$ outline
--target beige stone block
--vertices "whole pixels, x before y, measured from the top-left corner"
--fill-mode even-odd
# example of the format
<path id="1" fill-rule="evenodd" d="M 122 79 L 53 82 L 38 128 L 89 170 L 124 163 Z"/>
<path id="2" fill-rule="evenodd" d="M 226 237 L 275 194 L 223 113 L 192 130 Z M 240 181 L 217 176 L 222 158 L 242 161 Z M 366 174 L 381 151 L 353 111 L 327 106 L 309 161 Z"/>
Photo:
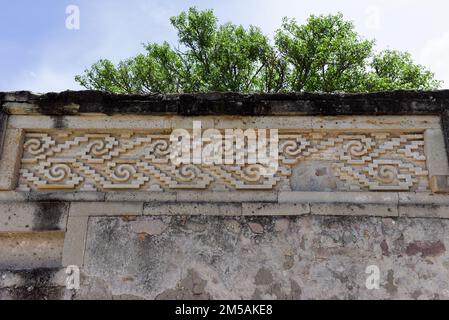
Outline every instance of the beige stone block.
<path id="1" fill-rule="evenodd" d="M 247 120 L 248 122 L 248 118 L 247 116 L 244 121 L 244 117 L 228 116 L 221 116 L 223 117 L 216 118 L 214 121 L 214 128 L 221 130 L 222 129 L 244 129 L 244 125 L 245 127 Z M 254 125 L 254 118 L 250 123 L 250 124 Z"/>
<path id="2" fill-rule="evenodd" d="M 4 103 L 3 107 L 9 114 L 20 115 L 41 114 L 41 108 L 36 104 L 21 102 L 12 101 Z M 68 103 L 67 105 L 61 106 L 61 111 L 65 112 L 69 114 L 74 114 L 78 113 L 80 106 L 74 103 Z"/>
<path id="3" fill-rule="evenodd" d="M 171 116 L 155 116 L 133 115 L 116 115 L 112 116 L 68 116 L 60 117 L 65 128 L 81 130 L 96 130 L 100 131 L 105 130 L 143 130 L 147 131 L 158 130 L 171 130 Z M 36 129 L 52 129 L 56 127 L 56 125 L 54 117 L 38 115 L 34 116 L 12 116 L 9 118 L 8 125 L 9 128 Z"/>
<path id="4" fill-rule="evenodd" d="M 0 202 L 0 232 L 21 232 L 44 231 L 65 231 L 67 220 L 69 204 L 65 203 L 51 202 L 35 202 L 31 203 L 23 202 Z"/>
<path id="5" fill-rule="evenodd" d="M 142 215 L 143 206 L 143 202 L 75 202 L 71 203 L 70 210 L 70 216 L 123 216 Z"/>
<path id="6" fill-rule="evenodd" d="M 229 191 L 205 191 L 177 191 L 177 201 L 182 202 L 277 202 L 278 198 L 278 192 L 270 190 L 258 191 L 249 190 Z"/>
<path id="7" fill-rule="evenodd" d="M 291 191 L 280 191 L 278 197 L 280 203 L 285 202 L 310 203 L 339 203 L 337 202 L 346 203 L 378 203 L 382 204 L 387 203 L 398 204 L 398 195 L 394 192 L 313 192 Z"/>
<path id="8" fill-rule="evenodd" d="M 254 117 L 250 116 L 246 117 L 234 117 L 228 116 L 226 117 L 221 117 L 215 121 L 215 128 L 220 129 L 285 129 L 308 130 L 312 129 L 311 122 L 312 117 L 308 116 L 298 116 L 294 117 L 288 116 L 266 116 Z"/>
<path id="9" fill-rule="evenodd" d="M 17 269 L 19 270 L 45 268 L 56 268 L 61 267 L 62 253 L 64 238 L 64 232 L 35 232 L 33 233 L 14 233 L 0 234 L 0 270 L 12 270 Z M 8 283 L 3 284 L 8 286 Z"/>
<path id="10" fill-rule="evenodd" d="M 242 209 L 241 204 L 231 203 L 205 203 L 185 202 L 183 203 L 179 202 L 175 203 L 159 202 L 153 202 L 151 203 L 146 203 L 144 207 L 144 215 L 210 215 L 215 216 L 219 215 L 228 216 L 240 216 L 242 213 Z"/>
<path id="11" fill-rule="evenodd" d="M 399 116 L 394 115 L 390 116 L 321 116 L 312 117 L 312 126 L 313 130 L 350 130 L 353 132 L 360 131 L 373 130 L 414 131 L 425 130 L 429 128 L 433 128 L 437 129 L 441 127 L 440 122 L 440 118 L 437 116 Z"/>
<path id="12" fill-rule="evenodd" d="M 444 135 L 441 129 L 429 129 L 425 131 L 424 137 L 425 143 L 424 149 L 426 156 L 426 162 L 430 178 L 429 185 L 430 183 L 430 189 L 435 193 L 449 193 L 449 166 L 444 138 Z"/>
<path id="13" fill-rule="evenodd" d="M 155 130 L 171 130 L 171 116 L 157 116 L 135 115 L 113 115 L 115 116 L 99 117 L 89 117 L 69 116 L 64 118 L 68 128 L 73 129 L 92 129 L 105 130 L 116 129 L 121 130 L 144 130 L 148 131 Z"/>
<path id="14" fill-rule="evenodd" d="M 4 110 L 9 114 L 14 114 L 18 115 L 27 114 L 35 114 L 39 113 L 39 106 L 35 104 L 20 102 L 10 101 L 12 102 L 5 102 L 3 105 Z"/>
<path id="15" fill-rule="evenodd" d="M 424 139 L 425 143 L 424 150 L 426 156 L 427 162 L 426 162 L 430 177 L 438 175 L 449 175 L 449 167 L 443 133 L 441 129 L 427 129 L 424 134 Z"/>
<path id="16" fill-rule="evenodd" d="M 105 197 L 105 193 L 99 192 L 63 192 L 65 191 L 59 192 L 41 192 L 31 191 L 29 194 L 29 201 L 69 201 L 73 202 L 86 201 L 92 202 L 93 201 L 104 201 Z"/>
<path id="17" fill-rule="evenodd" d="M 28 199 L 29 193 L 25 192 L 9 191 L 0 191 L 0 202 L 6 201 L 7 202 L 14 202 L 27 201 Z"/>
<path id="18" fill-rule="evenodd" d="M 18 170 L 20 166 L 20 161 L 22 153 L 23 134 L 23 130 L 11 129 L 7 129 L 5 135 L 3 148 L 2 155 L 0 162 L 0 191 L 5 190 L 12 190 L 16 188 L 17 181 L 18 177 Z"/>
<path id="19" fill-rule="evenodd" d="M 386 216 L 398 216 L 398 197 L 397 193 L 351 192 L 279 192 L 279 203 L 309 203 L 311 213 L 317 215 L 343 215 Z"/>
<path id="20" fill-rule="evenodd" d="M 449 218 L 449 195 L 440 195 L 428 193 L 399 193 L 399 215 L 406 217 L 417 217 L 440 218 Z"/>
<path id="21" fill-rule="evenodd" d="M 22 116 L 15 115 L 11 115 L 8 119 L 8 128 L 15 129 L 50 129 L 54 127 L 55 122 L 54 118 L 47 116 L 38 115 L 34 116 L 30 115 Z"/>
<path id="22" fill-rule="evenodd" d="M 311 208 L 311 212 L 313 215 L 340 216 L 365 216 L 388 217 L 398 217 L 398 210 L 397 205 L 391 204 L 381 204 L 359 203 L 310 203 Z"/>
<path id="23" fill-rule="evenodd" d="M 215 122 L 215 121 L 214 117 L 207 116 L 199 117 L 187 117 L 173 116 L 170 120 L 170 124 L 171 129 L 181 129 L 192 130 L 193 128 L 193 121 L 200 121 L 201 123 L 201 127 L 203 130 L 206 129 L 210 129 L 214 128 Z"/>
<path id="24" fill-rule="evenodd" d="M 66 267 L 66 266 L 73 265 L 77 266 L 82 267 L 84 263 L 84 256 L 86 241 L 88 222 L 88 216 L 70 216 L 68 220 L 67 227 L 67 231 L 65 236 L 62 259 L 62 265 Z"/>
<path id="25" fill-rule="evenodd" d="M 221 203 L 219 209 L 219 215 L 224 216 L 238 216 L 242 214 L 242 204 L 240 203 Z"/>
<path id="26" fill-rule="evenodd" d="M 310 207 L 308 203 L 242 203 L 242 214 L 252 216 L 280 216 L 299 215 L 310 214 Z"/>
<path id="27" fill-rule="evenodd" d="M 176 192 L 153 192 L 149 191 L 129 192 L 124 191 L 120 192 L 107 192 L 105 195 L 105 201 L 121 201 L 140 202 L 161 201 L 159 202 L 170 201 L 176 201 L 177 197 Z"/>

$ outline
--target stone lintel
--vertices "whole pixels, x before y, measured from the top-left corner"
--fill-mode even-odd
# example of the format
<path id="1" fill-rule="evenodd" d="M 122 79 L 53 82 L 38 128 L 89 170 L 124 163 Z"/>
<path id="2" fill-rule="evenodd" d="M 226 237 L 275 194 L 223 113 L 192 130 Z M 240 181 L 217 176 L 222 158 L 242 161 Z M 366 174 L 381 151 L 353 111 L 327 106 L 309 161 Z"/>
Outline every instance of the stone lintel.
<path id="1" fill-rule="evenodd" d="M 185 94 L 166 94 L 130 95 L 112 94 L 99 91 L 86 90 L 82 91 L 68 91 L 57 93 L 48 93 L 40 95 L 22 91 L 16 92 L 0 93 L 5 110 L 11 114 L 36 114 L 61 115 L 94 113 L 99 114 L 136 114 L 197 116 L 202 115 L 346 115 L 364 114 L 369 115 L 394 114 L 409 115 L 440 114 L 449 103 L 449 90 L 429 91 L 412 91 L 402 90 L 390 92 L 349 94 L 289 93 L 259 94 L 219 93 Z"/>

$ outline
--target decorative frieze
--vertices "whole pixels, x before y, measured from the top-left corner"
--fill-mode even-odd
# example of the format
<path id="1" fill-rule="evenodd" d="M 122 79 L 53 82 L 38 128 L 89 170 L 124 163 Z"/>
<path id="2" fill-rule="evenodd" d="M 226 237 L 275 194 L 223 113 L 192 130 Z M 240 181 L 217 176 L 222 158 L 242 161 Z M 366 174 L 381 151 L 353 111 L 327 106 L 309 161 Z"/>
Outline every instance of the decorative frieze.
<path id="1" fill-rule="evenodd" d="M 140 190 L 158 191 L 183 189 L 240 190 L 291 190 L 292 169 L 303 161 L 309 160 L 331 162 L 334 177 L 339 181 L 338 189 L 348 191 L 424 191 L 429 189 L 429 176 L 426 166 L 426 157 L 424 151 L 424 132 L 375 131 L 368 133 L 332 130 L 326 131 L 279 129 L 278 142 L 278 164 L 273 174 L 266 174 L 268 167 L 262 163 L 227 164 L 207 163 L 201 164 L 187 163 L 175 164 L 170 156 L 174 146 L 169 133 L 159 133 L 140 131 L 111 131 L 111 133 L 59 129 L 37 132 L 27 132 L 24 139 L 18 190 L 66 190 L 93 191 Z M 245 158 L 251 149 L 246 139 L 243 147 Z M 241 150 L 235 147 L 232 152 L 235 158 Z M 203 141 L 203 148 L 210 142 Z"/>

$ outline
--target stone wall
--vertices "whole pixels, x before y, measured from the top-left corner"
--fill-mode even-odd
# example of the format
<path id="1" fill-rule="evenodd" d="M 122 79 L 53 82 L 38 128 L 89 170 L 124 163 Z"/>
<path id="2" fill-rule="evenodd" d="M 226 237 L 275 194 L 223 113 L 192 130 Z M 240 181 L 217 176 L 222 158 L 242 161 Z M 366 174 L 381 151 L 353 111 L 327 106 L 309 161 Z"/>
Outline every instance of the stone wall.
<path id="1" fill-rule="evenodd" d="M 449 299 L 449 219 L 449 169 L 447 153 L 449 91 L 401 92 L 349 95 L 291 94 L 252 95 L 220 94 L 145 96 L 115 95 L 92 91 L 37 95 L 28 92 L 0 93 L 0 158 L 0 299 L 276 299 Z M 271 175 L 262 174 L 262 164 L 223 163 L 176 164 L 168 155 L 174 143 L 169 137 L 176 128 L 194 134 L 194 122 L 201 122 L 200 135 L 211 129 L 225 136 L 228 129 L 278 131 L 278 165 Z M 81 281 L 79 290 L 65 288 L 67 266 L 80 267 Z M 379 289 L 366 287 L 369 265 L 379 269 Z M 234 158 L 248 145 L 237 147 L 230 152 Z"/>

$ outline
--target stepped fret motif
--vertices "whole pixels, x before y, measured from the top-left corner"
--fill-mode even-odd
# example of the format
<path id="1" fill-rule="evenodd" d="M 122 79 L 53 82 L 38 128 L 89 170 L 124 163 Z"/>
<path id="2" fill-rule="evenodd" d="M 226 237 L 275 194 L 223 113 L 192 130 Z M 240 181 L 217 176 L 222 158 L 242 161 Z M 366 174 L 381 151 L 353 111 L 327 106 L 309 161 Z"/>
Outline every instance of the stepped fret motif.
<path id="1" fill-rule="evenodd" d="M 244 190 L 248 189 L 263 190 L 276 189 L 289 190 L 292 169 L 303 161 L 310 160 L 331 162 L 334 175 L 341 183 L 341 188 L 345 190 L 374 191 L 419 191 L 428 189 L 428 173 L 425 162 L 423 133 L 374 132 L 365 134 L 345 132 L 300 132 L 279 130 L 279 165 L 274 175 L 264 175 L 264 164 L 223 164 L 174 164 L 170 158 L 172 145 L 169 134 L 159 134 L 140 132 L 124 132 L 115 134 L 69 131 L 62 130 L 58 132 L 27 132 L 24 142 L 20 173 L 19 190 L 73 190 L 84 191 L 147 190 L 160 191 L 174 189 L 227 189 Z M 223 157 L 230 152 L 237 158 L 255 151 L 245 146 L 232 150 L 229 145 L 223 144 Z"/>

